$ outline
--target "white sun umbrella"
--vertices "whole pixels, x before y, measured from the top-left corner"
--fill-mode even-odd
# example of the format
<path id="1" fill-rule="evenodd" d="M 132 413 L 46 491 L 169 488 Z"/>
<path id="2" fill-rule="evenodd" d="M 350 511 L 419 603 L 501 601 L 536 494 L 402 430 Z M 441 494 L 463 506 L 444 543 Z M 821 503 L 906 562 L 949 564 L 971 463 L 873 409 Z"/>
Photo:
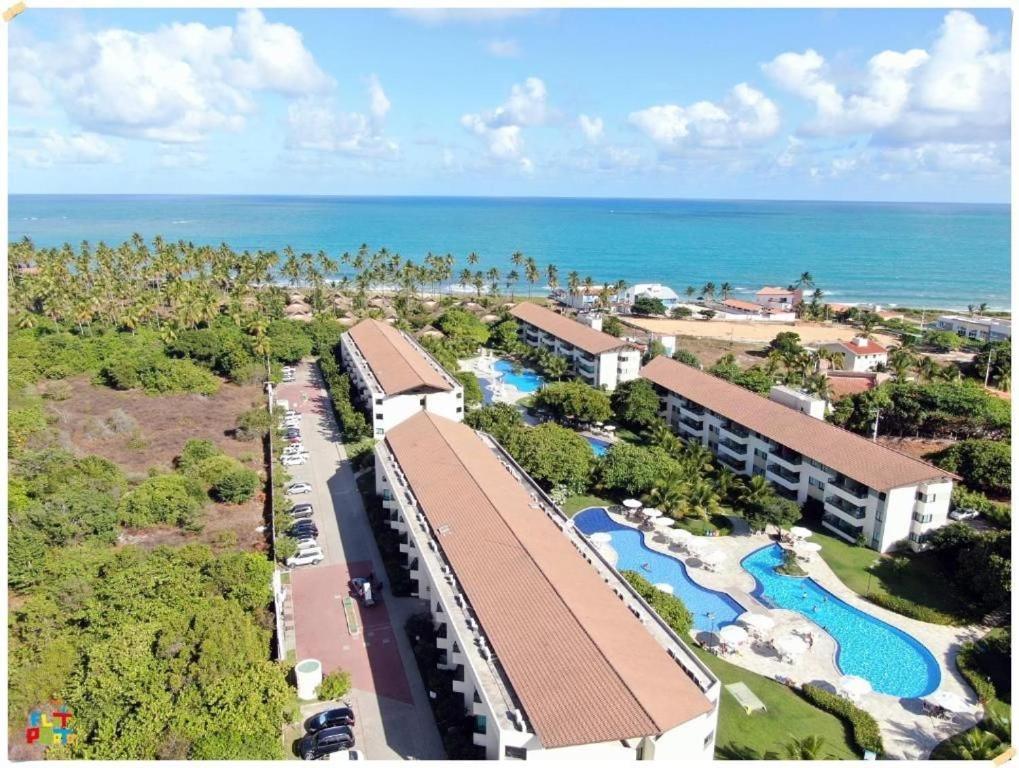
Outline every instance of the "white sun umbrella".
<path id="1" fill-rule="evenodd" d="M 704 550 L 708 546 L 708 542 L 703 538 L 691 535 L 690 537 L 685 539 L 684 542 L 686 548 L 692 552 L 699 552 Z"/>
<path id="2" fill-rule="evenodd" d="M 660 517 L 663 515 L 662 511 L 655 508 L 645 508 L 643 511 L 643 515 L 647 518 L 651 519 L 655 519 Z"/>
<path id="3" fill-rule="evenodd" d="M 802 541 L 798 541 L 795 546 L 795 549 L 800 552 L 811 553 L 816 553 L 822 550 L 822 546 L 816 542 Z"/>
<path id="4" fill-rule="evenodd" d="M 795 657 L 801 656 L 808 648 L 807 643 L 801 638 L 795 635 L 790 634 L 781 637 L 774 641 L 775 648 L 784 656 Z"/>
<path id="5" fill-rule="evenodd" d="M 956 713 L 971 711 L 972 707 L 966 701 L 956 694 L 944 690 L 940 690 L 924 698 L 926 701 L 948 711 Z"/>
<path id="6" fill-rule="evenodd" d="M 838 689 L 852 698 L 864 695 L 871 692 L 872 687 L 869 681 L 861 677 L 853 675 L 845 675 L 839 679 L 837 686 Z"/>
<path id="7" fill-rule="evenodd" d="M 654 522 L 655 527 L 663 529 L 671 528 L 675 523 L 674 519 L 667 517 L 664 516 L 657 518 Z"/>
<path id="8" fill-rule="evenodd" d="M 789 531 L 790 535 L 798 539 L 803 539 L 811 537 L 813 535 L 813 531 L 801 526 L 794 526 Z"/>
<path id="9" fill-rule="evenodd" d="M 745 629 L 735 624 L 731 624 L 723 627 L 717 632 L 719 639 L 723 642 L 730 645 L 739 645 L 747 641 L 749 635 Z"/>
<path id="10" fill-rule="evenodd" d="M 765 632 L 771 629 L 775 624 L 774 619 L 765 614 L 751 613 L 745 613 L 739 619 L 742 624 L 752 630 L 758 632 Z"/>
<path id="11" fill-rule="evenodd" d="M 611 543 L 611 535 L 607 532 L 595 532 L 589 536 L 590 541 L 594 543 L 601 544 Z"/>
<path id="12" fill-rule="evenodd" d="M 662 582 L 654 584 L 654 587 L 658 590 L 662 592 L 670 595 L 674 594 L 674 589 L 672 585 L 667 583 Z"/>
<path id="13" fill-rule="evenodd" d="M 689 530 L 681 528 L 673 528 L 665 532 L 669 539 L 676 543 L 682 543 L 690 540 L 694 536 Z"/>
<path id="14" fill-rule="evenodd" d="M 643 505 L 639 500 L 630 498 L 623 501 L 622 503 L 625 508 L 630 509 L 640 509 Z"/>
<path id="15" fill-rule="evenodd" d="M 725 552 L 716 549 L 708 552 L 701 556 L 700 559 L 704 562 L 713 565 L 717 565 L 723 562 L 728 558 Z"/>

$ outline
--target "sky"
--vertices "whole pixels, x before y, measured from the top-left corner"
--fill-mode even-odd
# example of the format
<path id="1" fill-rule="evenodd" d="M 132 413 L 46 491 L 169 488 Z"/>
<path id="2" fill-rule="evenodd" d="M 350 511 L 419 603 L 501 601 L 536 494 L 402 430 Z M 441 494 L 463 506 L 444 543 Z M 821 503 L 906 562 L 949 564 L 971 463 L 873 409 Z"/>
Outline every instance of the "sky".
<path id="1" fill-rule="evenodd" d="M 1008 202 L 1010 161 L 1010 12 L 1006 10 L 606 10 L 510 11 L 287 9 L 29 10 L 10 26 L 9 79 L 10 190 L 14 193 L 82 193 L 563 196 L 984 202 Z"/>

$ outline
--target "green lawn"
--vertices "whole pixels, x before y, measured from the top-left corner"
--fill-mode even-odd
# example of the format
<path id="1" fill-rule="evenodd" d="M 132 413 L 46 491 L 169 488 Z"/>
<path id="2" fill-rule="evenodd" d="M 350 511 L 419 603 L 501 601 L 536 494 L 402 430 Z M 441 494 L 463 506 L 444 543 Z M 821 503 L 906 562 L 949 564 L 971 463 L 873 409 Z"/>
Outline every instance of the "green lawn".
<path id="1" fill-rule="evenodd" d="M 711 534 L 721 536 L 728 535 L 732 529 L 732 523 L 725 515 L 721 514 L 710 515 L 709 520 L 704 520 L 695 517 L 678 519 L 673 527 L 685 529 L 696 535 L 703 536 Z"/>
<path id="2" fill-rule="evenodd" d="M 782 746 L 793 737 L 801 738 L 809 734 L 824 737 L 827 752 L 837 759 L 860 759 L 858 755 L 849 744 L 846 729 L 839 719 L 814 707 L 788 687 L 725 661 L 694 646 L 693 650 L 720 680 L 723 686 L 741 681 L 765 704 L 767 711 L 747 715 L 729 692 L 722 689 L 716 743 L 716 757 L 720 759 L 752 759 L 770 750 L 781 751 Z"/>
<path id="3" fill-rule="evenodd" d="M 821 555 L 836 574 L 849 588 L 863 596 L 876 593 L 894 596 L 957 617 L 959 625 L 969 623 L 964 607 L 959 604 L 936 564 L 933 555 L 926 553 L 903 553 L 892 556 L 884 556 L 869 548 L 853 545 L 821 531 L 819 526 L 809 521 L 803 521 L 816 531 L 811 540 L 822 545 Z M 909 563 L 901 567 L 896 561 Z"/>
<path id="4" fill-rule="evenodd" d="M 568 498 L 563 507 L 563 511 L 567 516 L 572 517 L 578 512 L 589 507 L 596 506 L 610 506 L 616 503 L 607 499 L 592 495 L 579 495 Z"/>

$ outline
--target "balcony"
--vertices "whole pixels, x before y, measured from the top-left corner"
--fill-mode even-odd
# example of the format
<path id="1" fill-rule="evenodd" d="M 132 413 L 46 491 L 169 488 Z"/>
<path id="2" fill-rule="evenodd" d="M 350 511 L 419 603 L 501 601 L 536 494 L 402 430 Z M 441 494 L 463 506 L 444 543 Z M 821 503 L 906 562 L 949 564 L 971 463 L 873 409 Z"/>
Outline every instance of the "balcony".
<path id="1" fill-rule="evenodd" d="M 766 465 L 766 470 L 773 478 L 789 486 L 798 486 L 800 481 L 800 476 L 799 472 L 793 472 L 776 463 L 771 463 Z"/>
<path id="2" fill-rule="evenodd" d="M 867 499 L 870 492 L 869 488 L 841 474 L 829 479 L 828 487 L 837 489 L 843 493 L 858 499 Z"/>
<path id="3" fill-rule="evenodd" d="M 696 420 L 688 417 L 679 418 L 679 426 L 681 430 L 699 433 L 703 432 L 703 420 Z"/>
<path id="4" fill-rule="evenodd" d="M 863 530 L 862 526 L 854 525 L 842 519 L 835 515 L 826 512 L 822 516 L 822 524 L 850 541 L 855 541 L 863 534 Z"/>
<path id="5" fill-rule="evenodd" d="M 745 459 L 740 459 L 729 455 L 724 452 L 719 452 L 717 455 L 717 459 L 723 464 L 733 470 L 739 472 L 746 472 L 746 463 Z"/>
<path id="6" fill-rule="evenodd" d="M 747 445 L 744 443 L 740 443 L 727 438 L 723 438 L 718 441 L 718 445 L 733 454 L 740 457 L 745 457 L 747 450 Z"/>
<path id="7" fill-rule="evenodd" d="M 729 420 L 724 420 L 720 426 L 720 430 L 724 432 L 734 439 L 744 441 L 748 439 L 750 434 L 749 430 Z"/>
<path id="8" fill-rule="evenodd" d="M 773 443 L 769 449 L 769 459 L 770 459 L 793 471 L 798 471 L 802 463 L 802 455 L 796 452 Z"/>
<path id="9" fill-rule="evenodd" d="M 825 505 L 832 507 L 837 510 L 842 514 L 858 520 L 863 520 L 866 516 L 866 508 L 858 506 L 846 500 L 839 496 L 832 495 L 825 498 Z"/>
<path id="10" fill-rule="evenodd" d="M 682 411 L 693 416 L 699 417 L 704 415 L 705 411 L 703 407 L 687 401 L 680 404 L 680 407 Z"/>

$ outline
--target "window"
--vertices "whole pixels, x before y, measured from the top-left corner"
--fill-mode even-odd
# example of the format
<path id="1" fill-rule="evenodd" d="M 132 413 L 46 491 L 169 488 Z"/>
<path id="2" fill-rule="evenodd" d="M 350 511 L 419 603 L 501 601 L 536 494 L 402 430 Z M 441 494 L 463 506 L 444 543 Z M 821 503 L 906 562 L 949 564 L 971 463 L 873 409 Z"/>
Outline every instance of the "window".
<path id="1" fill-rule="evenodd" d="M 505 757 L 513 759 L 526 760 L 527 756 L 527 749 L 520 747 L 506 746 L 504 751 Z"/>
<path id="2" fill-rule="evenodd" d="M 460 391 L 459 390 L 456 394 L 457 399 L 462 399 L 463 395 L 464 394 Z"/>
<path id="3" fill-rule="evenodd" d="M 477 690 L 475 690 L 473 694 L 473 702 L 477 704 L 483 703 L 482 702 L 482 700 Z"/>
<path id="4" fill-rule="evenodd" d="M 376 420 L 382 420 L 384 416 L 382 412 L 376 412 L 375 417 Z"/>
<path id="5" fill-rule="evenodd" d="M 375 431 L 375 436 L 380 437 L 384 435 L 384 430 L 381 428 L 376 428 Z"/>
<path id="6" fill-rule="evenodd" d="M 485 715 L 474 715 L 474 723 L 473 732 L 477 734 L 486 734 L 487 730 L 487 719 Z"/>
<path id="7" fill-rule="evenodd" d="M 426 403 L 426 397 L 422 396 L 420 399 L 420 405 L 423 407 L 425 407 Z"/>
<path id="8" fill-rule="evenodd" d="M 382 405 L 384 401 L 383 402 L 383 398 L 376 398 L 375 401 L 375 405 Z"/>
<path id="9" fill-rule="evenodd" d="M 821 481 L 813 477 L 809 477 L 808 482 L 809 485 L 817 488 L 820 490 L 824 490 L 825 484 Z"/>

